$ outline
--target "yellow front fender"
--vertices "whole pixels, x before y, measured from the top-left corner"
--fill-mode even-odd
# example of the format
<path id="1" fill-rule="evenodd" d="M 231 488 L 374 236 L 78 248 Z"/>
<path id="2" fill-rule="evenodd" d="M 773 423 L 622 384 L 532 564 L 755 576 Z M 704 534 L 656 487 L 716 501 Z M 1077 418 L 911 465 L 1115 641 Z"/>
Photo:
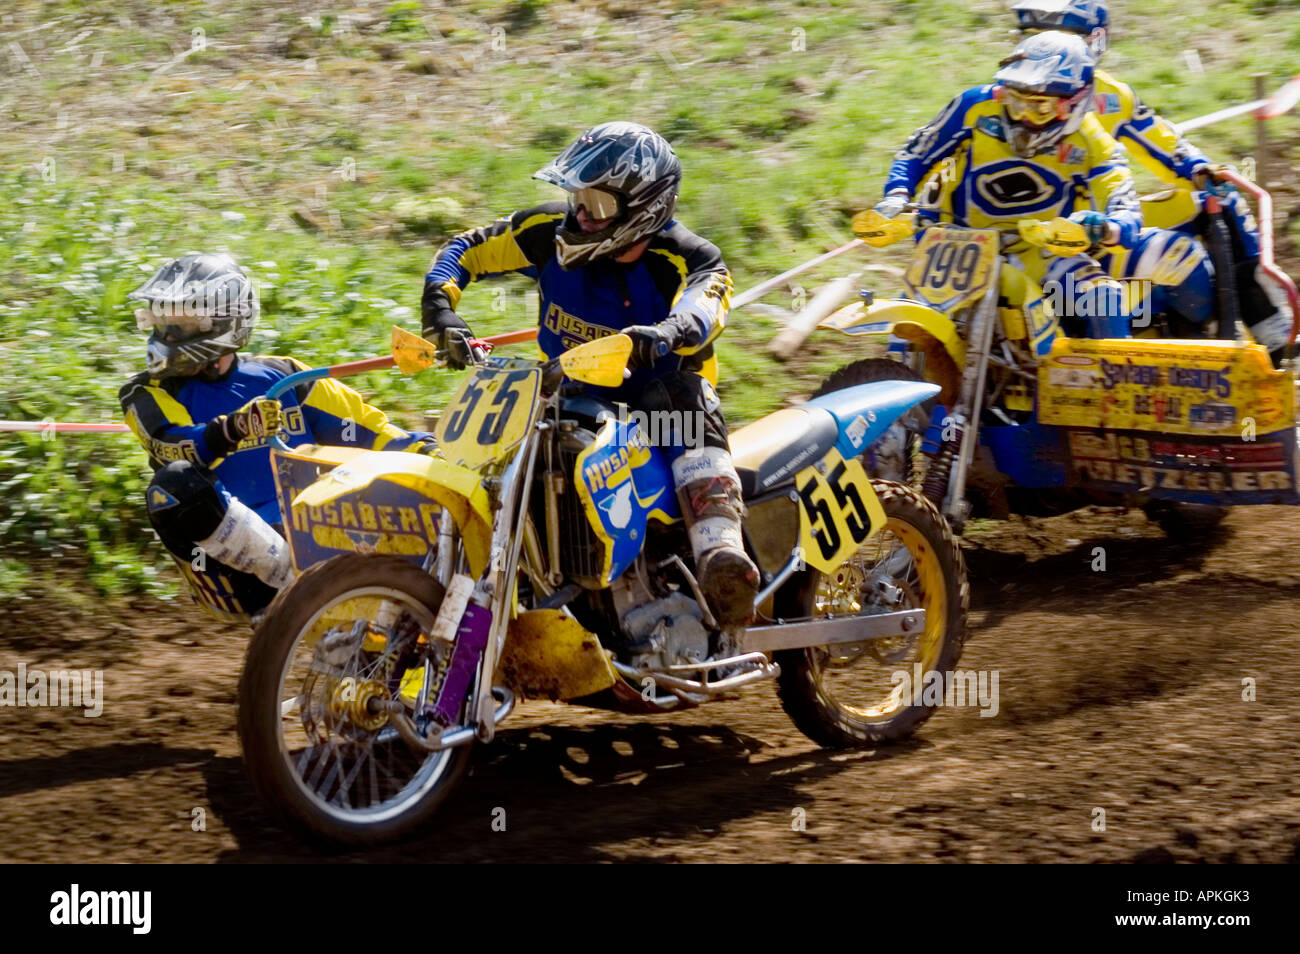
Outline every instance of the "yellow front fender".
<path id="1" fill-rule="evenodd" d="M 437 502 L 449 512 L 461 533 L 472 573 L 476 576 L 485 570 L 490 552 L 493 523 L 488 495 L 477 472 L 439 459 L 416 453 L 373 451 L 354 456 L 344 464 L 326 474 L 294 498 L 292 506 L 322 507 L 344 496 L 364 490 L 377 481 L 386 481 L 415 491 Z"/>
<path id="2" fill-rule="evenodd" d="M 942 404 L 951 405 L 959 390 L 961 371 L 965 364 L 965 346 L 954 323 L 945 315 L 921 303 L 904 299 L 879 299 L 868 305 L 857 301 L 840 309 L 819 324 L 852 336 L 869 335 L 882 336 L 895 335 L 916 345 L 926 356 L 926 377 L 943 388 L 937 400 Z"/>

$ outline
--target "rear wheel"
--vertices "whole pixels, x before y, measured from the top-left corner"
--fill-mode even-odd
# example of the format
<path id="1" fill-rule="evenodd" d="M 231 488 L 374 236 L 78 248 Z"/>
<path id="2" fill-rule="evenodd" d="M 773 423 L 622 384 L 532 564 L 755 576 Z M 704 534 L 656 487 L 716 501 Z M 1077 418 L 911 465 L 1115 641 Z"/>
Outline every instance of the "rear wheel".
<path id="1" fill-rule="evenodd" d="M 919 486 L 918 466 L 921 439 L 935 401 L 931 399 L 906 413 L 893 424 L 859 458 L 868 474 L 911 486 Z M 815 397 L 853 386 L 884 381 L 923 381 L 922 376 L 906 364 L 886 358 L 872 358 L 858 360 L 833 372 L 814 393 Z"/>
<path id="2" fill-rule="evenodd" d="M 782 670 L 777 689 L 784 709 L 798 728 L 812 740 L 825 747 L 863 746 L 904 739 L 933 714 L 934 704 L 923 704 L 922 685 L 914 685 L 917 664 L 922 674 L 951 672 L 959 660 L 965 638 L 969 596 L 965 567 L 957 539 L 937 509 L 917 491 L 893 482 L 872 480 L 886 515 L 886 524 L 832 575 L 811 571 L 802 595 L 805 614 L 821 618 L 924 609 L 927 613 L 925 630 L 889 638 L 780 652 L 774 655 Z"/>
<path id="3" fill-rule="evenodd" d="M 290 828 L 309 839 L 348 846 L 368 845 L 400 837 L 426 820 L 444 801 L 465 773 L 470 754 L 469 745 L 433 753 L 417 752 L 403 742 L 376 703 L 400 698 L 411 715 L 423 675 L 420 635 L 430 632 L 443 598 L 443 586 L 412 564 L 394 557 L 351 555 L 340 556 L 310 568 L 276 596 L 251 641 L 239 690 L 239 733 L 247 772 L 262 801 Z"/>
<path id="4" fill-rule="evenodd" d="M 1144 509 L 1148 519 L 1156 522 L 1171 541 L 1184 544 L 1194 544 L 1203 543 L 1210 539 L 1228 514 L 1228 508 L 1210 505 L 1163 501 L 1149 503 Z"/>

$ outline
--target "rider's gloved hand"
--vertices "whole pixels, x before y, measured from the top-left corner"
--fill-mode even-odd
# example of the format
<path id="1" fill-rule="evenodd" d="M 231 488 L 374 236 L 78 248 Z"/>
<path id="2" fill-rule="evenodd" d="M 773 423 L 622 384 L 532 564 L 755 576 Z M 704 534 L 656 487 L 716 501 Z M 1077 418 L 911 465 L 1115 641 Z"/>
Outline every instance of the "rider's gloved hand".
<path id="1" fill-rule="evenodd" d="M 1228 168 L 1222 164 L 1214 163 L 1200 163 L 1193 168 L 1191 175 L 1191 181 L 1197 189 L 1210 192 L 1221 197 L 1225 196 L 1234 191 L 1235 187 L 1232 183 L 1218 180 L 1218 173 Z"/>
<path id="2" fill-rule="evenodd" d="M 278 400 L 260 397 L 248 402 L 236 411 L 224 416 L 223 428 L 228 438 L 241 440 L 252 438 L 268 437 L 278 432 L 283 424 L 283 408 Z"/>
<path id="3" fill-rule="evenodd" d="M 431 291 L 431 286 L 426 286 L 422 307 L 422 334 L 425 339 L 434 342 L 439 350 L 444 352 L 447 366 L 455 370 L 462 370 L 473 361 L 472 349 L 468 343 L 473 336 L 467 324 L 446 302 L 445 298 Z"/>
<path id="4" fill-rule="evenodd" d="M 628 369 L 646 368 L 651 367 L 659 359 L 667 355 L 678 345 L 677 334 L 672 330 L 659 325 L 637 325 L 623 329 L 623 333 L 632 339 L 633 348 L 628 362 Z"/>
<path id="5" fill-rule="evenodd" d="M 1088 238 L 1092 245 L 1099 245 L 1111 238 L 1111 226 L 1107 216 L 1103 213 L 1091 210 L 1080 210 L 1069 216 L 1069 221 L 1082 226 L 1086 232 Z"/>
<path id="6" fill-rule="evenodd" d="M 436 440 L 430 437 L 428 439 L 415 442 L 410 445 L 405 449 L 407 452 L 421 454 L 428 456 L 437 456 L 438 450 L 438 446 Z"/>
<path id="7" fill-rule="evenodd" d="M 463 370 L 474 361 L 471 344 L 472 334 L 467 327 L 451 327 L 443 329 L 439 334 L 438 341 L 439 349 L 444 352 L 447 366 L 455 370 Z"/>
<path id="8" fill-rule="evenodd" d="M 218 456 L 225 456 L 234 451 L 245 440 L 272 436 L 283 426 L 283 411 L 279 401 L 263 397 L 253 399 L 234 412 L 214 418 L 207 426 L 204 435 L 210 449 Z"/>
<path id="9" fill-rule="evenodd" d="M 904 212 L 908 201 L 907 193 L 900 191 L 894 191 L 885 196 L 883 200 L 873 208 L 886 219 L 895 219 Z"/>

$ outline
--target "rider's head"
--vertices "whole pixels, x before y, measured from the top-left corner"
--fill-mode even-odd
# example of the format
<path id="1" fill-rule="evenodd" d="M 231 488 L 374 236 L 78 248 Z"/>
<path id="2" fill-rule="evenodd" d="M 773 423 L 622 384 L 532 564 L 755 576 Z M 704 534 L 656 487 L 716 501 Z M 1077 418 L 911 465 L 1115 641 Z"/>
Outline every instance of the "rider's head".
<path id="1" fill-rule="evenodd" d="M 561 267 L 572 268 L 619 255 L 632 246 L 659 231 L 671 221 L 681 180 L 681 164 L 667 141 L 645 126 L 628 122 L 610 122 L 589 129 L 533 177 L 561 187 L 569 194 L 569 212 L 557 232 L 557 257 Z"/>
<path id="2" fill-rule="evenodd" d="M 1043 31 L 1060 31 L 1078 34 L 1084 39 L 1096 60 L 1100 62 L 1108 47 L 1109 39 L 1109 17 L 1106 0 L 1023 0 L 1012 7 L 1022 34 L 1027 35 Z"/>
<path id="3" fill-rule="evenodd" d="M 1031 158 L 1047 151 L 1079 128 L 1092 106 L 1095 61 L 1082 39 L 1075 35 L 1059 32 L 1045 32 L 1028 37 L 1003 61 L 995 77 L 994 96 L 1002 106 L 1010 146 L 1021 158 Z"/>
<path id="4" fill-rule="evenodd" d="M 233 354 L 247 343 L 259 311 L 257 293 L 250 279 L 227 254 L 192 254 L 164 263 L 149 280 L 130 294 L 127 299 L 144 303 L 135 313 L 138 328 L 151 331 L 148 343 L 148 372 L 157 378 L 202 374 L 209 377 L 219 375 L 224 356 Z"/>

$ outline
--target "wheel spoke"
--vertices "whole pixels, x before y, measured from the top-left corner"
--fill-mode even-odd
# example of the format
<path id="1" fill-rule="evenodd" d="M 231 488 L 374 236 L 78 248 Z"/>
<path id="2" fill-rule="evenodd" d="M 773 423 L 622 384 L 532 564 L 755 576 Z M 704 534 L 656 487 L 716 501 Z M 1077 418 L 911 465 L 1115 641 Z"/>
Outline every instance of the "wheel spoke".
<path id="1" fill-rule="evenodd" d="M 412 753 L 389 724 L 371 728 L 362 723 L 366 708 L 351 691 L 390 693 L 399 669 L 424 664 L 408 653 L 418 635 L 430 629 L 436 613 L 398 589 L 377 586 L 366 590 L 347 590 L 321 606 L 299 633 L 284 664 L 277 714 L 281 751 L 297 785 L 323 812 L 342 819 L 359 819 L 376 812 L 393 813 L 424 798 L 451 764 L 451 753 Z M 381 626 L 374 622 L 384 600 L 400 609 L 396 624 Z M 298 731 L 306 736 L 299 744 Z M 383 617 L 392 622 L 391 611 Z"/>

